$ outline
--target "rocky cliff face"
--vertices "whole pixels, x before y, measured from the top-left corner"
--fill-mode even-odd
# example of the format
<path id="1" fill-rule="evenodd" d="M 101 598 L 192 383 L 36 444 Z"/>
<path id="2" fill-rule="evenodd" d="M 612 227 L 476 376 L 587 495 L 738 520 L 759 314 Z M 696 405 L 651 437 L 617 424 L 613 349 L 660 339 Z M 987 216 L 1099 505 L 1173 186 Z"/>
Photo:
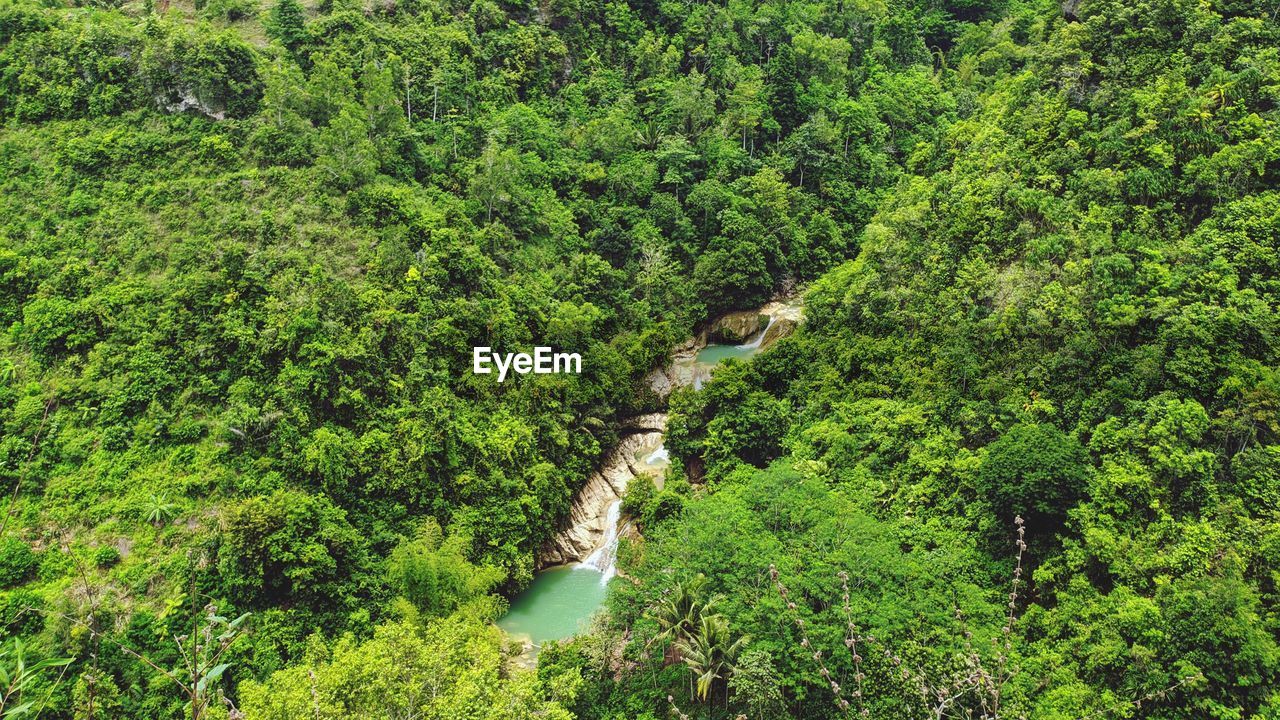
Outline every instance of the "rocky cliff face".
<path id="1" fill-rule="evenodd" d="M 764 307 L 760 310 L 761 315 L 771 321 L 768 325 L 761 343 L 761 347 L 767 347 L 778 340 L 791 334 L 803 320 L 803 307 L 799 304 L 780 301 L 774 301 Z"/>
<path id="2" fill-rule="evenodd" d="M 707 337 L 710 341 L 734 345 L 747 343 L 766 327 L 769 317 L 761 311 L 752 310 L 729 313 L 717 319 L 708 329 Z"/>
<path id="3" fill-rule="evenodd" d="M 630 480 L 644 473 L 653 474 L 655 469 L 644 466 L 638 457 L 645 450 L 660 447 L 668 418 L 663 412 L 635 417 L 622 423 L 623 439 L 604 456 L 600 468 L 589 476 L 556 536 L 542 548 L 537 559 L 538 568 L 583 561 L 600 545 L 605 533 L 609 506 L 623 497 Z M 758 338 L 761 350 L 792 332 L 802 320 L 803 307 L 793 301 L 775 301 L 758 310 L 731 313 L 706 326 L 687 342 L 676 349 L 669 365 L 651 372 L 646 381 L 657 397 L 663 400 L 677 387 L 697 387 L 710 378 L 711 367 L 697 361 L 697 354 L 711 341 L 733 344 L 745 344 Z"/>
<path id="4" fill-rule="evenodd" d="M 609 505 L 622 497 L 630 480 L 651 470 L 643 466 L 638 457 L 646 449 L 656 448 L 661 442 L 667 419 L 666 414 L 656 413 L 629 419 L 623 427 L 631 432 L 605 455 L 599 470 L 590 475 L 586 484 L 578 494 L 561 530 L 542 550 L 538 558 L 538 567 L 544 567 L 582 561 L 595 550 L 604 536 Z"/>
<path id="5" fill-rule="evenodd" d="M 671 363 L 664 367 L 653 370 L 646 377 L 645 382 L 659 400 L 665 401 L 672 391 L 679 387 L 698 386 L 710 378 L 709 370 L 696 362 L 697 351 L 703 347 L 704 343 L 693 348 L 680 350 L 673 354 Z"/>

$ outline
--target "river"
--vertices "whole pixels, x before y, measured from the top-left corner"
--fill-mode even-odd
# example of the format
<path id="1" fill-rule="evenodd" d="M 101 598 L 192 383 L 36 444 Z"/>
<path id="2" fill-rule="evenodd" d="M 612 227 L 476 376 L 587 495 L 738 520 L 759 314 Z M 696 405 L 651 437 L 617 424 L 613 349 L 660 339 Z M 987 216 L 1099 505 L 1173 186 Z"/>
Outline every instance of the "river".
<path id="1" fill-rule="evenodd" d="M 570 522 L 541 558 L 549 567 L 537 573 L 529 587 L 512 599 L 508 612 L 497 623 L 513 638 L 524 643 L 525 651 L 518 660 L 523 664 L 532 665 L 542 644 L 584 631 L 603 602 L 609 580 L 616 575 L 616 555 L 619 538 L 625 533 L 629 520 L 621 515 L 621 498 L 630 479 L 643 474 L 651 476 L 660 489 L 669 456 L 662 442 L 667 416 L 659 413 L 633 419 L 623 440 L 604 457 L 600 470 L 593 474 L 576 500 Z M 800 307 L 796 302 L 779 301 L 752 312 L 735 313 L 718 320 L 674 356 L 669 366 L 658 373 L 651 384 L 662 394 L 682 385 L 701 389 L 717 365 L 730 358 L 744 360 L 767 348 L 773 341 L 789 332 L 800 320 Z M 726 325 L 755 329 L 742 344 L 706 342 L 708 334 Z"/>

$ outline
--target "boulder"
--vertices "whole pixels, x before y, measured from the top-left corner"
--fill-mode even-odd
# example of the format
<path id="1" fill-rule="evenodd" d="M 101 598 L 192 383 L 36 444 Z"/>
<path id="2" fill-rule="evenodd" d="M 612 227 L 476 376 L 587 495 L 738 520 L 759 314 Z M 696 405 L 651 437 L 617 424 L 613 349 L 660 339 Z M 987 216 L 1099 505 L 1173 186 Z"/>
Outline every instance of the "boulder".
<path id="1" fill-rule="evenodd" d="M 768 317 L 756 310 L 728 313 L 715 321 L 708 330 L 708 341 L 736 345 L 746 343 L 764 329 L 768 322 Z"/>
<path id="2" fill-rule="evenodd" d="M 776 317 L 767 329 L 761 341 L 761 347 L 767 347 L 778 340 L 791 334 L 795 330 L 798 325 L 798 321 L 783 317 Z"/>

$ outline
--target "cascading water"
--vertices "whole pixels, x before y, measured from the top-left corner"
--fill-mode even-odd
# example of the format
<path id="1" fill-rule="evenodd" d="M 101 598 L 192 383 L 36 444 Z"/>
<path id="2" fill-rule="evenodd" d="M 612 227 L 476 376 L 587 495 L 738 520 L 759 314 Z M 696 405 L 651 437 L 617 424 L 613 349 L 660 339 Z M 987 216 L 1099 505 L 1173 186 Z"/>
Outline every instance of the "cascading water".
<path id="1" fill-rule="evenodd" d="M 621 500 L 616 500 L 609 506 L 606 519 L 605 532 L 602 543 L 579 567 L 596 569 L 602 573 L 601 584 L 606 584 L 616 573 L 615 563 L 621 517 Z M 761 347 L 776 319 L 774 315 L 768 315 L 766 326 L 747 343 L 736 346 L 735 350 L 749 355 Z M 694 389 L 700 390 L 705 379 L 710 379 L 711 367 L 700 367 L 699 372 L 694 375 Z M 661 446 L 645 459 L 646 464 L 658 464 L 651 461 L 656 460 L 664 465 L 667 458 L 665 446 Z"/>
<path id="2" fill-rule="evenodd" d="M 605 523 L 605 532 L 601 545 L 578 567 L 595 569 L 601 573 L 601 584 L 606 585 L 610 579 L 616 575 L 616 558 L 619 535 L 619 525 L 621 517 L 621 500 L 615 500 L 608 508 Z"/>
<path id="3" fill-rule="evenodd" d="M 774 315 L 769 315 L 767 323 L 764 329 L 759 332 L 752 340 L 745 344 L 736 347 L 741 350 L 754 350 L 760 348 L 770 329 L 774 324 L 776 319 Z"/>
<path id="4" fill-rule="evenodd" d="M 646 456 L 643 461 L 646 466 L 660 470 L 665 468 L 669 462 L 669 453 L 664 444 L 660 444 L 659 446 Z"/>

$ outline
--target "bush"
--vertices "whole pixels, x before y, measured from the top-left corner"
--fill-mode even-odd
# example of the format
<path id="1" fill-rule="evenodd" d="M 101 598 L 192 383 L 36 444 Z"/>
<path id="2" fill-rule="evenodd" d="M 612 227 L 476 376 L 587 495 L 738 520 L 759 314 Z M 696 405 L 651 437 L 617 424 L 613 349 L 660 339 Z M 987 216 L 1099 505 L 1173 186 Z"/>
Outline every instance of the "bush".
<path id="1" fill-rule="evenodd" d="M 121 554 L 114 546 L 104 546 L 97 549 L 94 554 L 94 563 L 97 567 L 105 569 L 115 566 L 121 559 Z"/>
<path id="2" fill-rule="evenodd" d="M 21 584 L 32 576 L 39 559 L 29 545 L 16 538 L 9 537 L 0 543 L 0 587 L 10 588 Z"/>
<path id="3" fill-rule="evenodd" d="M 1280 445 L 1253 447 L 1239 453 L 1232 459 L 1232 467 L 1236 476 L 1235 491 L 1246 503 L 1249 510 L 1259 516 L 1264 516 L 1280 509 Z"/>
<path id="4" fill-rule="evenodd" d="M 43 609 L 45 604 L 43 598 L 34 592 L 24 589 L 19 589 L 6 593 L 0 603 L 0 640 L 5 640 L 13 636 L 30 637 L 40 632 L 44 628 L 45 616 Z"/>
<path id="5" fill-rule="evenodd" d="M 418 611 L 431 616 L 447 615 L 471 599 L 489 593 L 504 577 L 503 571 L 493 567 L 478 567 L 467 561 L 464 555 L 465 541 L 457 536 L 445 540 L 438 524 L 433 520 L 428 520 L 415 538 L 402 543 L 393 551 L 388 564 L 388 580 L 394 590 L 412 603 Z"/>
<path id="6" fill-rule="evenodd" d="M 680 513 L 685 508 L 685 498 L 673 491 L 664 489 L 649 500 L 646 504 L 642 518 L 642 524 L 646 527 L 652 527 L 671 517 Z"/>
<path id="7" fill-rule="evenodd" d="M 623 499 L 621 509 L 624 514 L 631 517 L 639 517 L 648 503 L 658 492 L 652 476 L 642 475 L 634 478 L 629 482 L 626 493 Z"/>
<path id="8" fill-rule="evenodd" d="M 1021 424 L 1015 426 L 989 445 L 977 477 L 977 491 L 993 504 L 1001 517 L 1007 520 L 1017 515 L 1038 516 L 1043 520 L 1060 521 L 1079 498 L 1088 478 L 1088 456 L 1076 438 L 1051 425 L 1041 424 Z"/>
<path id="9" fill-rule="evenodd" d="M 252 17 L 258 13 L 258 4 L 253 0 L 208 0 L 202 9 L 200 14 L 209 19 L 223 19 L 233 22 Z"/>
<path id="10" fill-rule="evenodd" d="M 367 563 L 366 540 L 352 527 L 343 511 L 326 498 L 294 490 L 282 489 L 269 496 L 247 499 L 228 510 L 219 550 L 219 570 L 228 595 L 238 603 L 256 607 L 299 601 L 315 606 L 338 604 L 353 599 L 361 583 Z"/>

